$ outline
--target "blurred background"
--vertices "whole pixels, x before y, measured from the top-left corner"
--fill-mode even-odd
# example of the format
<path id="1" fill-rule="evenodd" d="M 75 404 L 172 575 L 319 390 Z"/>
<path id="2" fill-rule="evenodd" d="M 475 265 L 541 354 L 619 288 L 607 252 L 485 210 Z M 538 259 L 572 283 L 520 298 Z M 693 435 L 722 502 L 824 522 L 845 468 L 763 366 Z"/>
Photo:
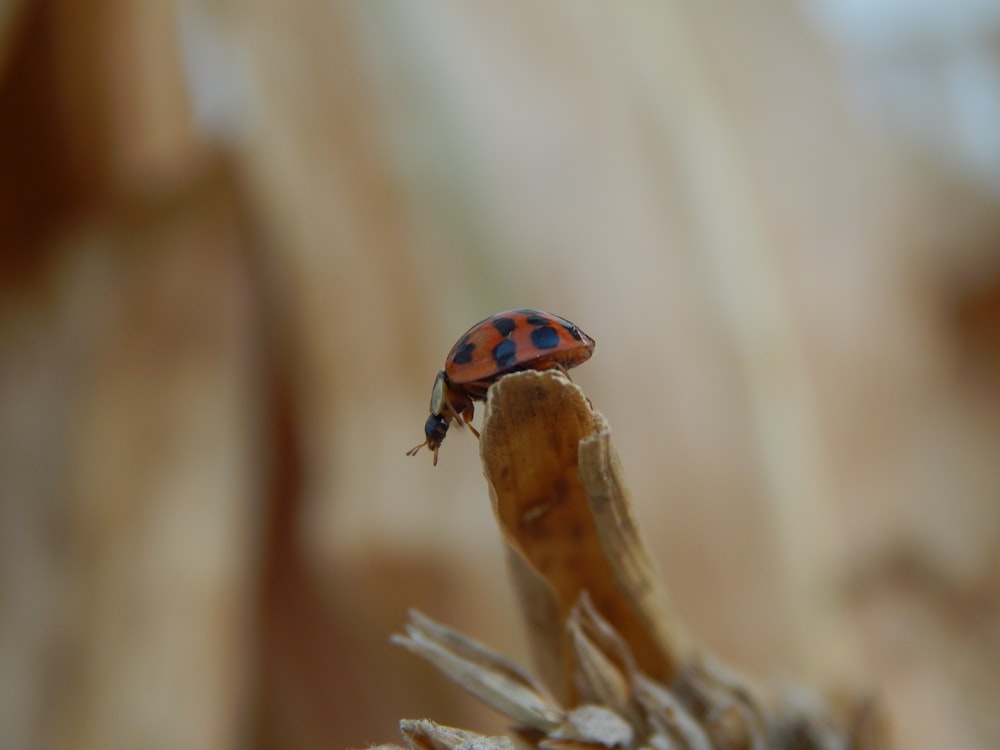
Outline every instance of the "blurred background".
<path id="1" fill-rule="evenodd" d="M 402 716 L 500 732 L 505 724 L 387 640 L 413 606 L 527 663 L 525 644 L 472 437 L 453 430 L 437 465 L 403 453 L 421 439 L 431 382 L 457 336 L 499 309 L 534 306 L 568 317 L 598 341 L 596 356 L 573 376 L 611 423 L 640 516 L 682 617 L 703 645 L 747 675 L 771 683 L 879 693 L 900 748 L 1000 746 L 1000 150 L 1000 4 L 818 0 L 457 3 L 179 0 L 0 1 L 0 723 L 3 748 L 317 749 L 395 741 Z"/>

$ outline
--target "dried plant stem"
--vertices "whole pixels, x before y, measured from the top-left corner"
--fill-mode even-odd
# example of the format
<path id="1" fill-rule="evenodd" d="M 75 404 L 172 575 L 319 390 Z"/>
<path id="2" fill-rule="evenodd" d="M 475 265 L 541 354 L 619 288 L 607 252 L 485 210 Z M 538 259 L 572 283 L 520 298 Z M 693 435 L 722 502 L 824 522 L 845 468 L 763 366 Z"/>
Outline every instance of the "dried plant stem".
<path id="1" fill-rule="evenodd" d="M 634 520 L 620 465 L 614 453 L 607 424 L 579 388 L 559 373 L 526 371 L 503 378 L 491 389 L 482 431 L 481 452 L 494 510 L 501 531 L 512 552 L 512 570 L 536 650 L 536 662 L 543 678 L 561 699 L 572 699 L 575 687 L 567 681 L 574 672 L 566 623 L 569 612 L 584 591 L 630 645 L 640 668 L 658 679 L 672 679 L 682 658 L 680 626 L 670 614 L 667 595 Z"/>
<path id="2" fill-rule="evenodd" d="M 513 731 L 525 745 L 541 750 L 675 748 L 696 750 L 881 750 L 887 746 L 878 710 L 867 696 L 839 701 L 823 700 L 804 689 L 788 689 L 777 702 L 769 700 L 706 655 L 696 653 L 678 622 L 634 517 L 624 476 L 605 421 L 579 389 L 561 373 L 528 371 L 504 377 L 490 388 L 480 450 L 497 521 L 508 547 L 511 569 L 527 621 L 541 683 L 489 648 L 414 612 L 404 634 L 393 640 L 432 663 L 447 676 L 516 722 Z M 479 735 L 425 721 L 404 722 L 401 728 L 411 750 L 511 750 L 508 738 Z"/>

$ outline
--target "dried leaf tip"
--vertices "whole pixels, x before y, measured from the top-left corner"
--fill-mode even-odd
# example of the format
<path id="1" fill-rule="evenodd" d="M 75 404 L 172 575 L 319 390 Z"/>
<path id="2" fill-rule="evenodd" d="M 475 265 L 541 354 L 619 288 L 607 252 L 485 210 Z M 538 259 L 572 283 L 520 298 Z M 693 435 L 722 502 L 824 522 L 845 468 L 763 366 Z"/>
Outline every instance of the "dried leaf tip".
<path id="1" fill-rule="evenodd" d="M 530 636 L 541 676 L 563 699 L 574 696 L 571 636 L 564 624 L 583 591 L 629 644 L 639 667 L 659 679 L 671 679 L 683 660 L 684 638 L 656 566 L 636 522 L 623 471 L 614 449 L 607 421 L 592 406 L 582 390 L 561 373 L 528 371 L 505 376 L 490 389 L 482 430 L 481 455 L 498 525 L 511 553 L 512 572 L 526 618 L 532 629 Z"/>
<path id="2" fill-rule="evenodd" d="M 879 715 L 870 700 L 845 704 L 807 700 L 807 691 L 791 691 L 774 703 L 707 657 L 695 655 L 677 621 L 632 512 L 627 486 L 606 423 L 578 388 L 560 373 L 527 371 L 506 376 L 490 388 L 480 450 L 498 524 L 508 546 L 512 572 L 530 628 L 529 635 L 541 681 L 489 648 L 413 611 L 404 633 L 392 640 L 426 659 L 451 679 L 515 721 L 513 732 L 523 745 L 541 750 L 673 750 L 882 750 L 887 744 Z M 400 728 L 410 750 L 513 750 L 511 739 L 468 732 L 423 721 L 403 721 Z"/>
<path id="3" fill-rule="evenodd" d="M 416 612 L 411 612 L 405 635 L 392 635 L 392 642 L 405 648 L 428 661 L 449 678 L 485 703 L 514 720 L 519 726 L 547 733 L 559 726 L 563 719 L 563 710 L 548 694 L 545 689 L 513 662 L 483 645 Z"/>

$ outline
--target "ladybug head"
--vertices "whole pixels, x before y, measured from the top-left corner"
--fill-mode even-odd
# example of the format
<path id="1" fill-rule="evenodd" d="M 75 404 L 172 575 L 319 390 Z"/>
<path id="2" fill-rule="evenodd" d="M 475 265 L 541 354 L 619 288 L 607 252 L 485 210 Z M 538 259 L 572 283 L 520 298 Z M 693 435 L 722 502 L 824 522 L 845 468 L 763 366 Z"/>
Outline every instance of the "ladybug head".
<path id="1" fill-rule="evenodd" d="M 446 435 L 449 428 L 449 423 L 447 419 L 439 414 L 431 414 L 427 419 L 425 423 L 425 441 L 419 444 L 407 452 L 407 455 L 415 455 L 420 449 L 426 445 L 433 453 L 433 463 L 436 467 L 438 456 L 438 450 Z"/>
<path id="2" fill-rule="evenodd" d="M 431 414 L 425 423 L 426 446 L 435 453 L 433 462 L 436 466 L 438 450 L 448 431 L 449 427 L 449 421 L 439 414 Z"/>

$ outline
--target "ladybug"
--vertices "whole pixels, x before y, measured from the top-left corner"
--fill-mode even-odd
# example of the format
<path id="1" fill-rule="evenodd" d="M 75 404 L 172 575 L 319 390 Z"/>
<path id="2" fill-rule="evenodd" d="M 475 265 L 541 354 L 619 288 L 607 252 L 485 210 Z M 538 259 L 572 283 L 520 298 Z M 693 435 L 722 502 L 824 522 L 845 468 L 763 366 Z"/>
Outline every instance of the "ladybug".
<path id="1" fill-rule="evenodd" d="M 433 464 L 437 463 L 438 451 L 453 420 L 459 425 L 467 424 L 475 435 L 480 435 L 471 424 L 476 400 L 485 400 L 488 388 L 502 376 L 516 371 L 558 369 L 565 372 L 589 359 L 595 347 L 595 341 L 569 321 L 554 314 L 532 309 L 518 309 L 495 314 L 476 324 L 460 337 L 447 356 L 444 369 L 437 374 L 432 390 L 429 416 L 425 424 L 425 440 L 407 452 L 411 457 L 426 445 L 433 453 Z"/>

